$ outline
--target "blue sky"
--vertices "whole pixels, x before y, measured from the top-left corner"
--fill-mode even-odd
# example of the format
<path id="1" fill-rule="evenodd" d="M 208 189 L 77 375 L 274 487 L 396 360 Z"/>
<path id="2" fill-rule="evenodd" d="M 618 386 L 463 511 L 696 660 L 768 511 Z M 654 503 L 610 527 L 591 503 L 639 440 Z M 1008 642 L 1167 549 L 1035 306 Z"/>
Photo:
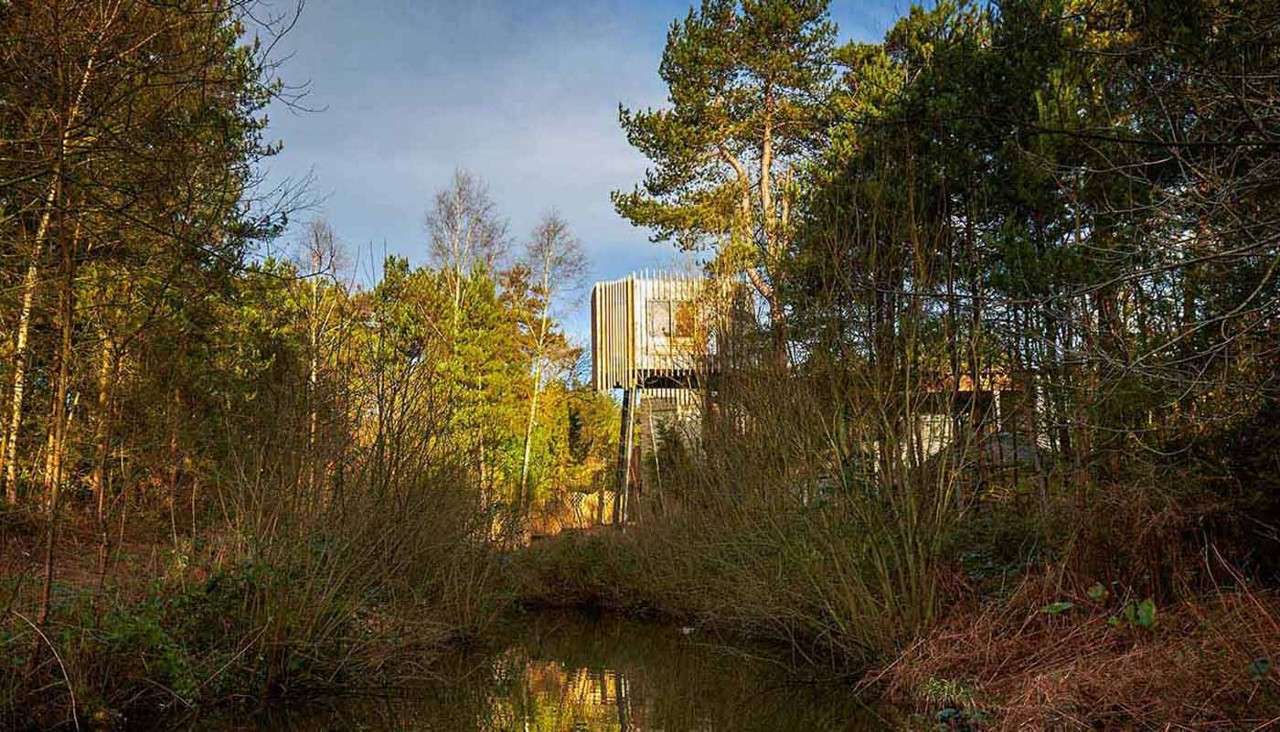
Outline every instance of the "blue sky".
<path id="1" fill-rule="evenodd" d="M 649 243 L 648 235 L 615 215 L 608 192 L 631 186 L 642 177 L 646 160 L 629 147 L 616 121 L 619 102 L 631 107 L 661 106 L 666 98 L 657 70 L 669 22 L 688 12 L 689 2 L 437 0 L 308 0 L 300 21 L 279 47 L 288 58 L 280 73 L 289 84 L 310 83 L 306 105 L 321 111 L 301 113 L 273 106 L 268 136 L 284 141 L 284 151 L 267 164 L 271 181 L 312 175 L 311 193 L 321 201 L 314 213 L 326 216 L 368 280 L 371 250 L 378 261 L 384 252 L 406 256 L 415 264 L 425 261 L 424 213 L 431 197 L 460 165 L 486 180 L 517 241 L 522 241 L 543 211 L 555 206 L 585 243 L 595 279 L 615 278 L 635 269 L 678 265 L 682 257 L 670 245 Z M 836 0 L 831 9 L 843 39 L 877 40 L 907 6 L 906 1 Z M 584 304 L 567 318 L 569 330 L 581 337 L 586 319 Z"/>

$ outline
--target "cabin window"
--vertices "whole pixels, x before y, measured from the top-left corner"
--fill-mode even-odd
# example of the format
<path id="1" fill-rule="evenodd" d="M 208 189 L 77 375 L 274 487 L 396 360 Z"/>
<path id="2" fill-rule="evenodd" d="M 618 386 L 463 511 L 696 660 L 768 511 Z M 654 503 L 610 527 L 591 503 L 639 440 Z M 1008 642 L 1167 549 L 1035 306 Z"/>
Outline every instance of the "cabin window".
<path id="1" fill-rule="evenodd" d="M 682 338 L 692 336 L 694 329 L 694 318 L 692 303 L 686 300 L 648 300 L 646 306 L 647 330 L 651 337 L 657 336 Z"/>
<path id="2" fill-rule="evenodd" d="M 647 331 L 651 337 L 661 336 L 665 337 L 669 334 L 671 323 L 671 302 L 664 300 L 650 300 L 646 302 L 647 316 Z"/>

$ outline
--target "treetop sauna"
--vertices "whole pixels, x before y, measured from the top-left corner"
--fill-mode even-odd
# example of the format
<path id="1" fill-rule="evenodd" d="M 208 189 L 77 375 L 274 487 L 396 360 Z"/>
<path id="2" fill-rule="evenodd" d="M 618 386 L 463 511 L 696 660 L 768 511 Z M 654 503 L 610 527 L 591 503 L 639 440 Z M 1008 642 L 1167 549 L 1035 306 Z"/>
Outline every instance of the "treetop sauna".
<path id="1" fill-rule="evenodd" d="M 669 273 L 644 272 L 593 285 L 591 297 L 592 385 L 598 391 L 622 390 L 622 414 L 618 468 L 618 495 L 612 515 L 616 524 L 628 519 L 627 500 L 632 482 L 632 451 L 636 427 L 640 422 L 642 451 L 647 443 L 656 444 L 656 426 L 687 418 L 699 408 L 698 389 L 714 377 L 724 358 L 729 357 L 728 327 L 744 314 L 743 289 L 735 283 L 719 284 L 703 277 Z M 641 393 L 646 395 L 647 411 L 641 415 Z"/>
<path id="2" fill-rule="evenodd" d="M 592 288 L 591 307 L 593 386 L 599 390 L 689 386 L 697 377 L 700 358 L 706 355 L 706 349 L 697 347 L 699 331 L 696 314 L 696 303 L 703 280 L 686 276 L 645 272 L 609 282 L 598 283 Z"/>

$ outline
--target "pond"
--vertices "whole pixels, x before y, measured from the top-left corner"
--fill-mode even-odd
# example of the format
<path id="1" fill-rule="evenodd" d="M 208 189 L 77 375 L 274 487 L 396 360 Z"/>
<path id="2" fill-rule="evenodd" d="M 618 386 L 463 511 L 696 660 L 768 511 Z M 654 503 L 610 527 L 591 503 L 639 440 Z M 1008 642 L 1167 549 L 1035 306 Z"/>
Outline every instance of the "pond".
<path id="1" fill-rule="evenodd" d="M 272 707 L 251 716 L 195 720 L 186 729 L 214 732 L 272 730 L 311 732 L 352 729 L 376 732 L 396 730 L 514 732 L 615 732 L 757 730 L 774 732 L 884 729 L 889 723 L 857 700 L 849 684 L 801 683 L 775 659 L 720 644 L 689 629 L 619 619 L 555 613 L 526 615 L 510 623 L 499 650 L 452 659 L 447 666 L 449 680 L 379 697 L 345 697 L 317 705 Z"/>

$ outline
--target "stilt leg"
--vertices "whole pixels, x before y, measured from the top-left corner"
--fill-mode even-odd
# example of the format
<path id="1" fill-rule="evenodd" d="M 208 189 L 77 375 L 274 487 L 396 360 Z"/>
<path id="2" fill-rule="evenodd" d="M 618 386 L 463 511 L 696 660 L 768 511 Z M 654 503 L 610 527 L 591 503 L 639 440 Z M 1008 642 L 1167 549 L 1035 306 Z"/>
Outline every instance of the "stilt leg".
<path id="1" fill-rule="evenodd" d="M 625 428 L 625 438 L 626 447 L 624 466 L 624 476 L 622 498 L 623 524 L 629 521 L 636 521 L 639 517 L 638 512 L 632 510 L 631 502 L 632 494 L 632 471 L 633 455 L 635 451 L 635 433 L 636 415 L 641 405 L 642 391 L 638 388 L 633 390 Z"/>
<path id="2" fill-rule="evenodd" d="M 632 389 L 626 388 L 623 392 L 619 439 L 619 450 L 616 470 L 617 476 L 616 489 L 612 514 L 612 523 L 616 526 L 621 526 L 625 519 L 623 506 L 628 478 L 628 471 L 630 455 L 629 426 L 631 418 L 631 409 Z"/>

